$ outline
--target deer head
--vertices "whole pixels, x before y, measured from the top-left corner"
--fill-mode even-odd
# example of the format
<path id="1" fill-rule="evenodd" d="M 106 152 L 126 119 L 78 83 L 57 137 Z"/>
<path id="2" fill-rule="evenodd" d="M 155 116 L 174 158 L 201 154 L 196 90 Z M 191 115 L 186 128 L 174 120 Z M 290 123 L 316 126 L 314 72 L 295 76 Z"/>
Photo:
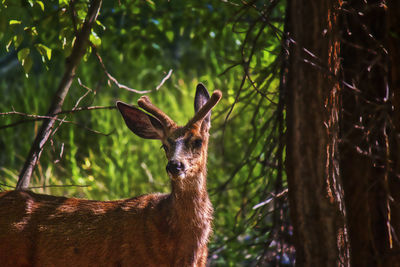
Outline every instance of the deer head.
<path id="1" fill-rule="evenodd" d="M 117 106 L 130 130 L 140 137 L 148 139 L 160 139 L 168 161 L 166 168 L 167 172 L 172 180 L 183 180 L 186 178 L 196 176 L 204 170 L 206 162 L 208 141 L 210 125 L 211 109 L 218 103 L 222 96 L 222 92 L 215 90 L 210 98 L 206 88 L 202 84 L 198 84 L 194 101 L 195 115 L 185 126 L 179 126 L 161 110 L 151 103 L 150 99 L 146 96 L 142 96 L 138 101 L 138 105 L 149 113 L 146 113 L 138 108 L 121 102 L 117 102 Z"/>

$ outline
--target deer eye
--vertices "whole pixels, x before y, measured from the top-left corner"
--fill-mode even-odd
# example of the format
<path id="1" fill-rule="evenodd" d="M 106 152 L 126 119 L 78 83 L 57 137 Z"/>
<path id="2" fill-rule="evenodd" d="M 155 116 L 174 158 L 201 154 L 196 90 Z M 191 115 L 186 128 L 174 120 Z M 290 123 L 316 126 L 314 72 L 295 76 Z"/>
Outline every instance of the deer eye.
<path id="1" fill-rule="evenodd" d="M 201 148 L 203 141 L 202 139 L 198 139 L 194 140 L 193 144 L 193 148 L 196 149 Z"/>

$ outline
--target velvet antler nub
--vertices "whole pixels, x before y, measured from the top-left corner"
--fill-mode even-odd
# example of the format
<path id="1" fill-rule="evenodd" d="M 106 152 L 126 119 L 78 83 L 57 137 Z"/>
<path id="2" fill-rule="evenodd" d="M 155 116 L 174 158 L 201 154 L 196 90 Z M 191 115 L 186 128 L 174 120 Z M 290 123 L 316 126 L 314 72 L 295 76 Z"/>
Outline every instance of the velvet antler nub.
<path id="1" fill-rule="evenodd" d="M 215 90 L 212 94 L 210 98 L 200 109 L 188 123 L 187 126 L 190 127 L 195 126 L 199 126 L 210 111 L 220 100 L 222 97 L 222 92 L 219 90 Z"/>
<path id="2" fill-rule="evenodd" d="M 151 102 L 148 96 L 147 97 L 146 95 L 141 97 L 138 101 L 138 105 L 145 110 L 156 117 L 163 125 L 164 127 L 169 128 L 176 125 L 174 121 L 162 111 L 153 104 Z"/>

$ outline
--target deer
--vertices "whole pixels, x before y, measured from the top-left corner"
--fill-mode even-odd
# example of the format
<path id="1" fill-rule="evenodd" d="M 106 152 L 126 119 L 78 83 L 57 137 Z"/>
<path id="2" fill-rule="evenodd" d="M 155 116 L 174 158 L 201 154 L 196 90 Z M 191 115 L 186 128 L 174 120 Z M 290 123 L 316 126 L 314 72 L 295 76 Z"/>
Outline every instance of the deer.
<path id="1" fill-rule="evenodd" d="M 166 168 L 169 177 L 171 190 L 170 194 L 153 193 L 122 200 L 106 201 L 99 201 L 40 194 L 27 190 L 7 191 L 0 193 L 0 266 L 206 266 L 208 253 L 207 245 L 212 231 L 213 209 L 207 191 L 207 156 L 211 118 L 211 111 L 221 98 L 223 94 L 217 89 L 210 96 L 204 85 L 200 83 L 197 87 L 194 102 L 195 114 L 185 126 L 179 126 L 169 117 L 152 103 L 147 95 L 139 98 L 137 107 L 118 101 L 116 105 L 127 126 L 133 133 L 142 138 L 160 140 L 168 162 Z"/>

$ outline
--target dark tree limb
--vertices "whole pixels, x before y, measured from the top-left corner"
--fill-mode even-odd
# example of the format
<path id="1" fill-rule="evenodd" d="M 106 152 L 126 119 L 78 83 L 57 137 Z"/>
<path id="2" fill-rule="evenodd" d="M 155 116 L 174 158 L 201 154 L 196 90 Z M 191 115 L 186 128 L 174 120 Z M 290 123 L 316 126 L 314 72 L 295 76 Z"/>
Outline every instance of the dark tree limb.
<path id="1" fill-rule="evenodd" d="M 66 66 L 64 74 L 61 80 L 56 93 L 53 99 L 52 104 L 47 114 L 51 118 L 44 121 L 32 145 L 29 153 L 22 169 L 20 173 L 16 188 L 18 190 L 23 190 L 28 188 L 32 174 L 36 165 L 39 160 L 44 147 L 50 135 L 55 122 L 57 118 L 56 114 L 60 112 L 65 98 L 68 92 L 74 78 L 76 70 L 80 62 L 86 51 L 88 40 L 92 27 L 96 20 L 103 0 L 92 0 L 85 20 L 83 24 L 82 28 L 76 37 L 76 40 L 70 56 L 66 60 Z"/>

